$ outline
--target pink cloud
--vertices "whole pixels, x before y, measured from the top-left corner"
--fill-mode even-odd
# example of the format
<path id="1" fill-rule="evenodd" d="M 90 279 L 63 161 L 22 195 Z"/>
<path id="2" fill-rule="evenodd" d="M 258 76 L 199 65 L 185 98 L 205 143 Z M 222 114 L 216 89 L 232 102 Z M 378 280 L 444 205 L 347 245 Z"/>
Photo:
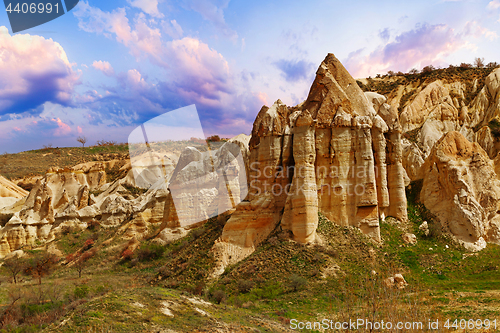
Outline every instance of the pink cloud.
<path id="1" fill-rule="evenodd" d="M 499 8 L 500 8 L 500 1 L 496 0 L 492 0 L 494 1 L 490 1 L 487 6 L 487 9 L 491 10 L 495 10 Z"/>
<path id="2" fill-rule="evenodd" d="M 426 25 L 417 26 L 416 29 L 404 32 L 396 37 L 395 40 L 377 48 L 377 49 L 368 55 L 363 55 L 363 50 L 359 50 L 350 54 L 345 62 L 346 67 L 354 77 L 365 77 L 379 73 L 384 73 L 389 70 L 406 72 L 412 68 L 419 68 L 431 64 L 437 66 L 445 64 L 445 57 L 462 48 L 470 46 L 470 44 L 464 39 L 462 34 L 455 33 L 453 29 L 444 24 L 434 25 Z"/>
<path id="3" fill-rule="evenodd" d="M 264 92 L 259 92 L 258 94 L 257 92 L 257 97 L 260 102 L 264 105 L 269 105 L 268 102 L 268 95 Z"/>
<path id="4" fill-rule="evenodd" d="M 109 62 L 105 61 L 94 61 L 92 65 L 95 69 L 99 70 L 108 76 L 113 76 L 115 73 L 113 68 Z"/>
<path id="5" fill-rule="evenodd" d="M 134 27 L 132 28 L 126 15 L 125 8 L 119 8 L 110 12 L 105 12 L 98 8 L 90 6 L 87 1 L 81 1 L 74 14 L 79 20 L 79 27 L 86 32 L 92 32 L 103 35 L 109 38 L 115 37 L 118 42 L 128 47 L 132 55 L 138 59 L 144 54 L 148 56 L 159 65 L 165 65 L 162 59 L 163 50 L 161 33 L 159 29 L 150 27 L 144 13 L 140 13 L 134 20 Z"/>
<path id="6" fill-rule="evenodd" d="M 170 67 L 179 93 L 185 97 L 203 104 L 212 104 L 220 100 L 220 94 L 231 91 L 231 81 L 232 79 L 228 63 L 222 55 L 197 39 L 187 37 L 180 40 L 175 40 L 169 43 L 167 50 L 168 57 L 171 63 Z"/>
<path id="7" fill-rule="evenodd" d="M 0 27 L 0 82 L 0 113 L 20 113 L 37 107 L 47 101 L 65 105 L 70 104 L 75 85 L 78 84 L 79 76 L 73 69 L 62 46 L 51 39 L 46 39 L 39 36 L 24 34 L 9 35 L 7 27 Z"/>
<path id="8" fill-rule="evenodd" d="M 69 134 L 70 132 L 71 134 L 71 130 L 70 126 L 61 121 L 60 117 L 55 119 L 52 119 L 52 121 L 56 123 L 58 127 L 54 132 L 54 135 L 57 136 L 64 136 Z"/>
<path id="9" fill-rule="evenodd" d="M 79 126 L 77 126 L 77 132 L 80 134 L 84 133 L 83 132 L 82 128 Z"/>

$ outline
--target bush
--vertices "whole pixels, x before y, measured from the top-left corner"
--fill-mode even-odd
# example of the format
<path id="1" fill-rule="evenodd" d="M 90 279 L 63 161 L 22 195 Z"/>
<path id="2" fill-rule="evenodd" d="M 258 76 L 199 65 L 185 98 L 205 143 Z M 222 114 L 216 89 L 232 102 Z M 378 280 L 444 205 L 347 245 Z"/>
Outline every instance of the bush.
<path id="1" fill-rule="evenodd" d="M 155 260 L 161 258 L 165 251 L 165 247 L 159 244 L 153 243 L 149 243 L 151 244 L 143 244 L 139 250 L 137 250 L 137 259 L 140 261 L 146 261 Z"/>
<path id="2" fill-rule="evenodd" d="M 90 249 L 94 244 L 94 240 L 90 238 L 91 239 L 87 239 L 84 244 L 83 249 L 84 251 Z"/>
<path id="3" fill-rule="evenodd" d="M 293 291 L 297 291 L 303 288 L 307 283 L 307 279 L 303 277 L 293 274 L 289 279 L 289 285 L 292 289 Z"/>
<path id="4" fill-rule="evenodd" d="M 220 142 L 221 140 L 221 139 L 218 135 L 215 135 L 211 136 L 207 138 L 207 142 Z"/>
<path id="5" fill-rule="evenodd" d="M 128 249 L 126 249 L 121 253 L 121 257 L 124 261 L 128 261 L 132 259 L 133 255 L 133 251 L 127 248 Z"/>
<path id="6" fill-rule="evenodd" d="M 226 298 L 226 293 L 224 291 L 220 290 L 216 290 L 213 294 L 213 299 L 219 304 L 225 300 Z"/>
<path id="7" fill-rule="evenodd" d="M 89 293 L 89 289 L 87 285 L 83 285 L 75 287 L 74 291 L 74 295 L 76 299 L 80 299 L 85 298 L 87 297 Z"/>
<path id="8" fill-rule="evenodd" d="M 91 230 L 98 229 L 96 228 L 100 227 L 100 223 L 96 220 L 92 220 L 87 223 L 87 229 Z"/>
<path id="9" fill-rule="evenodd" d="M 238 283 L 238 290 L 242 293 L 248 293 L 255 285 L 255 283 L 253 281 L 249 280 L 239 280 Z"/>
<path id="10" fill-rule="evenodd" d="M 96 146 L 101 147 L 109 146 L 113 146 L 117 145 L 117 143 L 116 141 L 108 140 L 110 141 L 104 140 L 97 140 L 96 145 Z"/>

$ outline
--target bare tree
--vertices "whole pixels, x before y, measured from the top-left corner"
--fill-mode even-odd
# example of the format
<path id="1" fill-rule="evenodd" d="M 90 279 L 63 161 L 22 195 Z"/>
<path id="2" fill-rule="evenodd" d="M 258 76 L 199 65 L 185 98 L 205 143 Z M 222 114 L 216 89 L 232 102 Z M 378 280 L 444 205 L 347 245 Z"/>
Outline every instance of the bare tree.
<path id="1" fill-rule="evenodd" d="M 77 141 L 81 143 L 83 146 L 84 148 L 87 141 L 87 138 L 84 136 L 79 136 L 77 139 Z"/>
<path id="2" fill-rule="evenodd" d="M 476 57 L 474 61 L 474 63 L 475 67 L 479 68 L 483 68 L 485 66 L 484 62 L 484 58 L 482 58 Z"/>
<path id="3" fill-rule="evenodd" d="M 3 265 L 9 272 L 12 277 L 14 285 L 15 284 L 17 284 L 17 277 L 23 270 L 24 266 L 24 262 L 19 258 L 15 257 L 16 258 L 11 258 L 6 260 Z"/>

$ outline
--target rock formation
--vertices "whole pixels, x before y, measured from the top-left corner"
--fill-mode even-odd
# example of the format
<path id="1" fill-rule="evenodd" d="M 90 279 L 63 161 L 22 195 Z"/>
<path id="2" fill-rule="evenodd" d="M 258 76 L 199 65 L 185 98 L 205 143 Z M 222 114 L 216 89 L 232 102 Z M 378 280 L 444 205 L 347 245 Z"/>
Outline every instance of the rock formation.
<path id="1" fill-rule="evenodd" d="M 33 246 L 36 240 L 47 241 L 54 239 L 63 232 L 65 228 L 77 228 L 84 229 L 91 220 L 98 220 L 102 226 L 118 226 L 135 213 L 142 212 L 156 202 L 157 193 L 151 193 L 142 198 L 140 197 L 134 200 L 128 200 L 121 195 L 129 192 L 121 185 L 126 179 L 119 180 L 112 184 L 106 184 L 105 163 L 95 162 L 79 165 L 73 168 L 60 169 L 54 168 L 49 170 L 43 179 L 39 179 L 23 204 L 15 207 L 11 207 L 5 212 L 0 212 L 14 214 L 7 224 L 0 229 L 0 256 L 25 246 Z M 93 190 L 101 190 L 101 194 L 97 197 L 92 194 Z M 161 219 L 157 223 L 162 223 L 163 213 Z"/>
<path id="2" fill-rule="evenodd" d="M 213 275 L 220 275 L 226 266 L 242 259 L 254 251 L 255 247 L 279 224 L 284 231 L 289 232 L 291 238 L 300 243 L 311 243 L 317 240 L 316 231 L 318 220 L 318 212 L 323 212 L 332 222 L 346 226 L 356 226 L 376 241 L 380 240 L 379 219 L 389 215 L 406 221 L 406 198 L 404 190 L 404 171 L 402 163 L 401 131 L 397 110 L 388 105 L 384 96 L 372 93 L 364 94 L 350 75 L 333 54 L 329 54 L 319 67 L 307 100 L 298 106 L 289 108 L 279 100 L 270 107 L 263 106 L 254 123 L 250 145 L 249 195 L 238 207 L 224 227 L 223 233 L 213 249 L 219 264 Z"/>
<path id="3" fill-rule="evenodd" d="M 478 142 L 492 160 L 500 150 L 500 143 L 492 134 L 491 129 L 487 126 L 491 120 L 500 117 L 500 69 L 496 68 L 485 79 L 485 85 L 479 91 L 477 78 L 470 88 L 463 82 L 444 83 L 441 79 L 430 83 L 423 88 L 407 87 L 400 86 L 402 91 L 407 89 L 415 95 L 402 109 L 400 119 L 403 132 L 411 141 L 403 142 L 403 162 L 406 171 L 411 180 L 422 179 L 423 175 L 420 169 L 435 143 L 445 134 L 452 131 L 458 131 L 471 142 Z M 400 107 L 402 93 L 398 93 L 388 102 L 396 107 Z M 469 105 L 465 104 L 467 94 L 475 96 Z"/>
<path id="4" fill-rule="evenodd" d="M 443 136 L 434 146 L 423 167 L 424 180 L 420 198 L 422 202 L 437 218 L 445 230 L 450 232 L 458 241 L 471 250 L 479 250 L 485 247 L 487 242 L 492 242 L 500 244 L 500 215 L 498 214 L 500 206 L 500 183 L 495 172 L 493 163 L 478 143 L 471 143 L 464 136 L 457 132 L 450 132 Z"/>
<path id="5" fill-rule="evenodd" d="M 4 177 L 0 176 L 0 198 L 15 198 L 19 199 L 24 197 L 28 195 L 28 192 L 18 186 Z"/>
<path id="6" fill-rule="evenodd" d="M 9 222 L 0 228 L 0 257 L 25 246 L 33 246 L 37 240 L 43 242 L 55 239 L 68 228 L 85 229 L 90 221 L 96 221 L 104 228 L 119 227 L 119 234 L 125 239 L 139 240 L 147 236 L 151 225 L 156 226 L 160 231 L 157 237 L 158 242 L 171 241 L 186 235 L 188 229 L 205 222 L 208 218 L 232 210 L 247 194 L 248 144 L 249 136 L 241 135 L 232 139 L 217 150 L 201 152 L 192 147 L 187 147 L 182 154 L 164 152 L 146 156 L 140 155 L 128 163 L 122 160 L 84 163 L 71 168 L 62 169 L 54 168 L 48 171 L 46 175 L 38 180 L 27 197 L 14 205 L 0 210 L 0 218 L 10 217 Z M 148 187 L 146 193 L 136 197 L 128 190 L 132 188 Z M 106 170 L 112 170 L 117 180 L 108 183 Z M 165 174 L 155 174 L 147 163 L 152 162 L 152 168 L 164 170 Z M 9 183 L 9 188 L 16 189 L 15 185 Z"/>

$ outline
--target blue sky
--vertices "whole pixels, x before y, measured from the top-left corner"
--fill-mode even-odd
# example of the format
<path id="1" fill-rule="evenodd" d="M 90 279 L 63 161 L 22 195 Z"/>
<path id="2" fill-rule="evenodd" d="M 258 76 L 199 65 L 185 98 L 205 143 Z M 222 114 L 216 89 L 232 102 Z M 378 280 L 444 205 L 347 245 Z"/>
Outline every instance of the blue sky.
<path id="1" fill-rule="evenodd" d="M 84 134 L 92 145 L 98 140 L 126 141 L 130 132 L 140 124 L 168 111 L 195 104 L 200 116 L 205 135 L 232 136 L 241 133 L 250 133 L 253 120 L 263 104 L 269 105 L 279 98 L 288 105 L 295 105 L 305 99 L 317 68 L 328 52 L 335 53 L 354 77 L 365 77 L 390 70 L 406 72 L 412 68 L 420 69 L 429 64 L 440 67 L 467 62 L 472 63 L 475 57 L 484 57 L 486 62 L 500 61 L 500 0 L 486 1 L 446 1 L 442 0 L 402 2 L 398 1 L 266 1 L 192 0 L 184 1 L 162 0 L 82 1 L 70 12 L 52 22 L 12 35 L 6 12 L 0 11 L 0 153 L 37 149 L 49 144 L 56 146 L 78 146 L 76 138 Z"/>

